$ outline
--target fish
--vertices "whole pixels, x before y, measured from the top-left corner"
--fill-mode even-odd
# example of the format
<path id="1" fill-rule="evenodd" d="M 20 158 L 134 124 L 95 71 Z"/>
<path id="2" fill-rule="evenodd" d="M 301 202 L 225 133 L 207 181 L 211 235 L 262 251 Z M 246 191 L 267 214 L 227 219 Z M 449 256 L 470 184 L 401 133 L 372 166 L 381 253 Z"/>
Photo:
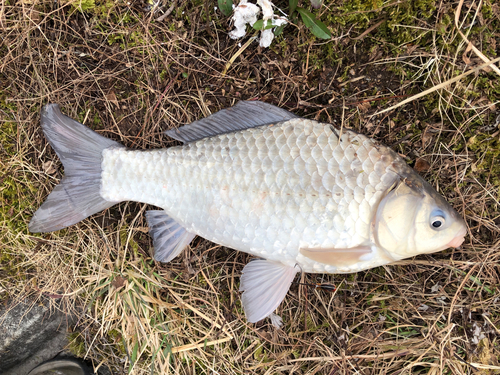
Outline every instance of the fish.
<path id="1" fill-rule="evenodd" d="M 271 316 L 286 296 L 297 273 L 352 273 L 388 264 L 420 254 L 427 254 L 462 245 L 468 230 L 465 221 L 430 184 L 421 177 L 394 151 L 375 140 L 356 132 L 329 124 L 300 117 L 282 108 L 261 101 L 240 101 L 236 105 L 179 128 L 165 131 L 166 135 L 183 143 L 179 146 L 149 150 L 133 150 L 100 135 L 84 125 L 64 115 L 57 104 L 47 104 L 41 111 L 41 128 L 64 166 L 64 176 L 33 216 L 29 224 L 30 232 L 51 232 L 73 225 L 88 217 L 123 201 L 135 201 L 159 207 L 145 213 L 152 239 L 154 260 L 169 263 L 198 235 L 217 244 L 250 254 L 255 257 L 244 266 L 240 280 L 241 301 L 247 319 L 251 324 Z"/>

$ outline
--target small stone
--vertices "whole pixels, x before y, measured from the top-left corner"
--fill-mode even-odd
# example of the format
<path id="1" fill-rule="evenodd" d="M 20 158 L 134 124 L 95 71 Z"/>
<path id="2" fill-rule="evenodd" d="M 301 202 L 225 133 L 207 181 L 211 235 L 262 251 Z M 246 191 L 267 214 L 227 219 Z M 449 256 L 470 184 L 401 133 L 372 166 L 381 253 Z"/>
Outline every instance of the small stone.
<path id="1" fill-rule="evenodd" d="M 28 301 L 24 303 L 19 303 L 12 306 L 8 303 L 0 308 L 0 320 L 1 324 L 0 335 L 0 352 L 1 356 L 0 367 L 0 374 L 28 374 L 32 368 L 60 353 L 68 343 L 67 336 L 67 323 L 73 319 L 57 311 L 51 312 L 46 304 L 35 304 Z"/>

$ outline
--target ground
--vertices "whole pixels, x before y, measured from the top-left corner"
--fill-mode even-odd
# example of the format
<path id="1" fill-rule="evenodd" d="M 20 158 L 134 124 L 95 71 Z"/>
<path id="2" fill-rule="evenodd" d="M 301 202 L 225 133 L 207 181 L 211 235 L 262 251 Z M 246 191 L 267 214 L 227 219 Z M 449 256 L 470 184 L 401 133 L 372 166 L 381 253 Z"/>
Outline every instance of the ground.
<path id="1" fill-rule="evenodd" d="M 500 94 L 499 75 L 488 66 L 439 89 L 438 85 L 484 63 L 464 37 L 490 60 L 498 57 L 500 45 L 500 5 L 495 1 L 396 1 L 328 0 L 315 13 L 332 32 L 332 40 L 316 39 L 298 18 L 265 50 L 251 43 L 229 64 L 249 37 L 237 42 L 229 38 L 230 20 L 214 8 L 217 2 L 163 0 L 155 6 L 138 1 L 100 0 L 71 1 L 7 0 L 0 4 L 0 193 L 0 297 L 58 300 L 64 308 L 81 316 L 73 336 L 72 351 L 93 361 L 95 366 L 105 363 L 116 373 L 225 374 L 244 373 L 337 374 L 341 373 L 390 374 L 491 374 L 500 372 L 498 338 L 500 331 L 499 285 L 499 120 L 497 116 Z M 40 108 L 47 103 L 60 103 L 63 112 L 128 147 L 142 149 L 164 147 L 178 144 L 161 132 L 192 122 L 244 99 L 256 99 L 275 104 L 307 118 L 318 119 L 359 131 L 388 145 L 436 187 L 466 220 L 470 231 L 463 246 L 351 275 L 306 275 L 293 286 L 278 310 L 285 324 L 279 331 L 266 320 L 252 325 L 245 320 L 238 294 L 239 275 L 250 256 L 196 238 L 189 249 L 169 264 L 153 262 L 144 211 L 150 207 L 134 203 L 122 203 L 65 230 L 41 235 L 28 233 L 29 219 L 63 175 L 62 165 L 44 137 L 39 125 Z M 432 87 L 435 91 L 377 116 L 379 112 Z M 336 292 L 299 284 L 329 283 L 337 286 Z M 289 2 L 275 2 L 286 13 Z"/>

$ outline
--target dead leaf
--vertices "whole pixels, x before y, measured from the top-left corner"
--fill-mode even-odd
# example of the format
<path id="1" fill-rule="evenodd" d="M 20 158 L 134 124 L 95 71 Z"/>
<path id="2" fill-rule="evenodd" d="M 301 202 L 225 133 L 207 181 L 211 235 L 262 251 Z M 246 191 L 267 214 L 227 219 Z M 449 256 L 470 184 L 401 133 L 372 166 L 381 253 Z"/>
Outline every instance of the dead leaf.
<path id="1" fill-rule="evenodd" d="M 500 6 L 497 4 L 493 4 L 491 7 L 492 12 L 496 17 L 497 18 L 500 20 Z"/>
<path id="2" fill-rule="evenodd" d="M 54 165 L 53 161 L 48 161 L 43 163 L 43 169 L 46 174 L 51 175 L 55 174 L 57 170 L 56 169 L 54 166 Z"/>
<path id="3" fill-rule="evenodd" d="M 360 111 L 364 113 L 368 111 L 371 107 L 371 106 L 370 102 L 366 101 L 367 102 L 363 102 L 357 105 L 357 107 Z"/>
<path id="4" fill-rule="evenodd" d="M 111 283 L 114 288 L 115 286 L 115 289 L 118 289 L 125 285 L 125 281 L 127 280 L 120 276 L 117 276 Z"/>
<path id="5" fill-rule="evenodd" d="M 469 57 L 467 56 L 468 54 L 472 49 L 472 43 L 469 43 L 465 51 L 462 56 L 462 58 L 466 65 L 471 65 L 471 61 Z"/>
<path id="6" fill-rule="evenodd" d="M 425 159 L 419 158 L 418 158 L 415 163 L 414 169 L 418 172 L 425 172 L 429 170 L 430 169 L 430 165 Z"/>
<path id="7" fill-rule="evenodd" d="M 117 98 L 115 93 L 113 92 L 115 91 L 110 91 L 106 96 L 105 94 L 106 99 L 112 103 L 116 106 L 118 107 L 119 106 Z"/>
<path id="8" fill-rule="evenodd" d="M 409 44 L 408 46 L 407 44 L 407 54 L 410 55 L 417 49 L 418 45 Z"/>
<path id="9" fill-rule="evenodd" d="M 467 146 L 474 145 L 477 141 L 477 135 L 473 135 L 475 136 L 470 137 L 468 141 L 467 142 Z"/>
<path id="10" fill-rule="evenodd" d="M 40 13 L 36 10 L 31 8 L 30 13 L 28 16 L 31 20 L 35 22 L 40 21 L 41 18 Z"/>
<path id="11" fill-rule="evenodd" d="M 483 64 L 483 63 L 482 59 L 475 57 L 473 58 L 471 58 L 469 64 L 472 67 L 476 67 Z M 491 67 L 487 66 L 485 67 L 484 67 L 481 69 L 488 73 L 493 71 L 493 69 Z"/>
<path id="12" fill-rule="evenodd" d="M 432 139 L 432 133 L 429 126 L 427 126 L 424 131 L 422 135 L 422 148 L 425 149 Z"/>
<path id="13" fill-rule="evenodd" d="M 372 50 L 369 57 L 369 61 L 374 61 L 380 51 L 378 45 L 374 45 L 376 46 L 372 47 Z"/>

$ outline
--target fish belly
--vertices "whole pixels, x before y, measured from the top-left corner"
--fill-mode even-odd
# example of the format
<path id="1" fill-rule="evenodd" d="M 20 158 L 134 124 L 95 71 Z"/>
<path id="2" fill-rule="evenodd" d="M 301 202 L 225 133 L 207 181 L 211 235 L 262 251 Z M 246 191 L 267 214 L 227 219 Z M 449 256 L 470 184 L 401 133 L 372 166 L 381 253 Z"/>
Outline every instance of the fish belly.
<path id="1" fill-rule="evenodd" d="M 353 272 L 378 265 L 375 258 L 370 264 L 353 265 L 348 269 L 340 269 L 313 261 L 299 254 L 299 248 L 348 248 L 364 245 L 372 246 L 371 226 L 377 206 L 384 193 L 390 188 L 398 177 L 393 168 L 394 156 L 390 150 L 361 135 L 348 131 L 340 134 L 331 125 L 303 119 L 294 119 L 284 122 L 206 138 L 183 146 L 149 151 L 136 151 L 120 148 L 112 148 L 103 150 L 101 196 L 110 201 L 138 201 L 160 207 L 187 230 L 219 244 L 291 266 L 297 264 L 306 272 Z"/>

